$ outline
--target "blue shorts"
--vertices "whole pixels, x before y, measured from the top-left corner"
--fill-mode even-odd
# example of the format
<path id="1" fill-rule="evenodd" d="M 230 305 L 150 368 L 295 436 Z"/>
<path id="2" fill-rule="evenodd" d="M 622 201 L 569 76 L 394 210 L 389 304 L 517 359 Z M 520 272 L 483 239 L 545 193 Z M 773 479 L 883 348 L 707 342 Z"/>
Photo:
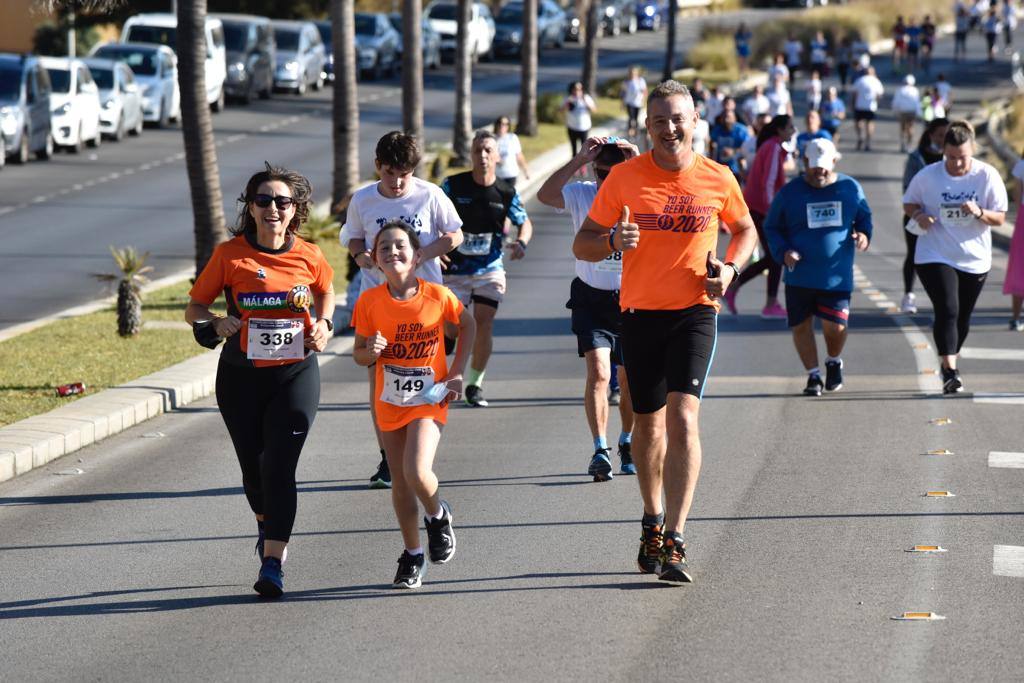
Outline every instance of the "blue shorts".
<path id="1" fill-rule="evenodd" d="M 789 327 L 794 327 L 802 323 L 810 316 L 814 315 L 824 320 L 828 320 L 844 327 L 848 325 L 851 291 L 833 291 L 807 288 L 786 284 L 785 295 L 788 323 Z"/>

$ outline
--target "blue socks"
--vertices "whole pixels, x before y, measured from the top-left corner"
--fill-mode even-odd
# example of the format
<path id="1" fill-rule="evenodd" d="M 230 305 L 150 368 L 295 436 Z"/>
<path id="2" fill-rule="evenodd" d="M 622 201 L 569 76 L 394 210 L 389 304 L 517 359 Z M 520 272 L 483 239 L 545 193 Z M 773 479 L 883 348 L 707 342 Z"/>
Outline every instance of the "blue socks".
<path id="1" fill-rule="evenodd" d="M 602 435 L 594 438 L 594 444 L 595 450 L 600 449 L 608 449 L 608 445 L 606 436 Z"/>
<path id="2" fill-rule="evenodd" d="M 620 446 L 626 444 L 631 444 L 631 436 L 632 438 L 631 432 L 621 432 L 619 438 L 618 442 Z"/>

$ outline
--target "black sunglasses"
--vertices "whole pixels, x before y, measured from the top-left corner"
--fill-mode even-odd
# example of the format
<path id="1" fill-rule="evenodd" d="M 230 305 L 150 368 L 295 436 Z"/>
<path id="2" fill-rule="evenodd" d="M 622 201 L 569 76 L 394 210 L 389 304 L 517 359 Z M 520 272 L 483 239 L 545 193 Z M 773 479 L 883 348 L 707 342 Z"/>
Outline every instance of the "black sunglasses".
<path id="1" fill-rule="evenodd" d="M 252 200 L 255 205 L 260 208 L 268 208 L 272 201 L 278 210 L 285 210 L 294 204 L 294 198 L 287 196 L 273 196 L 265 194 L 256 194 Z"/>

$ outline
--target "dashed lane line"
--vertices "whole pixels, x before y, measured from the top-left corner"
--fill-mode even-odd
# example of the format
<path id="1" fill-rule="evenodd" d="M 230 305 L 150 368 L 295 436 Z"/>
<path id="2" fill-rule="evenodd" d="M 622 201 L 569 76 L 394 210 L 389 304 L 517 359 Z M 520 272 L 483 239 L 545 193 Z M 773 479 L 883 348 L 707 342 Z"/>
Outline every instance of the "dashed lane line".
<path id="1" fill-rule="evenodd" d="M 973 402 L 981 404 L 1018 405 L 1024 405 L 1024 393 L 1004 392 L 977 392 L 973 394 Z"/>
<path id="2" fill-rule="evenodd" d="M 1024 361 L 1024 350 L 1016 349 L 987 348 L 969 347 L 963 347 L 959 355 L 963 358 L 989 360 L 1012 361 Z"/>
<path id="3" fill-rule="evenodd" d="M 1020 578 L 1024 576 L 1024 547 L 1020 546 L 1000 545 L 995 545 L 993 551 L 993 567 L 992 571 L 994 575 Z"/>
<path id="4" fill-rule="evenodd" d="M 1018 452 L 1009 452 L 993 451 L 989 453 L 988 460 L 989 467 L 998 468 L 1009 468 L 1024 469 L 1024 453 Z"/>

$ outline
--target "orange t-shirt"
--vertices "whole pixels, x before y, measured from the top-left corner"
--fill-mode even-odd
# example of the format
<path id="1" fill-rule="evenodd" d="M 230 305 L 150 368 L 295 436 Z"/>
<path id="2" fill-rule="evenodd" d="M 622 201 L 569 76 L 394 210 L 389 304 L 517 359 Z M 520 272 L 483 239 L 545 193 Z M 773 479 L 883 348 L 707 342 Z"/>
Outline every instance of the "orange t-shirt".
<path id="1" fill-rule="evenodd" d="M 248 359 L 249 319 L 254 318 L 279 319 L 302 319 L 304 332 L 308 332 L 312 326 L 310 311 L 313 292 L 324 293 L 331 287 L 334 273 L 319 247 L 294 236 L 280 249 L 274 250 L 259 246 L 252 235 L 243 234 L 218 245 L 190 291 L 190 298 L 209 306 L 224 292 L 229 314 L 241 320 L 243 324 L 239 332 L 227 339 L 221 358 L 233 364 L 260 367 L 291 364 L 302 359 L 272 360 Z M 312 352 L 306 349 L 303 356 Z"/>
<path id="2" fill-rule="evenodd" d="M 367 338 L 379 331 L 387 341 L 387 345 L 375 365 L 377 395 L 374 399 L 377 424 L 382 431 L 396 431 L 416 419 L 427 418 L 445 425 L 448 407 L 437 404 L 411 405 L 397 405 L 384 399 L 389 395 L 395 397 L 400 391 L 411 392 L 414 383 L 428 377 L 433 381 L 443 379 L 448 372 L 443 339 L 443 321 L 457 323 L 464 307 L 456 296 L 446 287 L 417 278 L 418 290 L 410 300 L 400 301 L 392 297 L 386 283 L 368 290 L 359 297 L 354 308 L 353 318 L 356 334 Z"/>
<path id="3" fill-rule="evenodd" d="M 599 225 L 612 227 L 620 220 L 624 205 L 630 208 L 630 220 L 641 229 L 638 248 L 623 252 L 623 271 L 620 298 L 621 309 L 660 310 L 678 310 L 701 304 L 718 308 L 719 304 L 707 296 L 704 288 L 707 252 L 716 252 L 719 221 L 730 224 L 750 214 L 738 184 L 729 168 L 696 153 L 691 167 L 682 171 L 668 171 L 658 167 L 649 152 L 613 167 L 599 189 L 588 216 Z"/>

